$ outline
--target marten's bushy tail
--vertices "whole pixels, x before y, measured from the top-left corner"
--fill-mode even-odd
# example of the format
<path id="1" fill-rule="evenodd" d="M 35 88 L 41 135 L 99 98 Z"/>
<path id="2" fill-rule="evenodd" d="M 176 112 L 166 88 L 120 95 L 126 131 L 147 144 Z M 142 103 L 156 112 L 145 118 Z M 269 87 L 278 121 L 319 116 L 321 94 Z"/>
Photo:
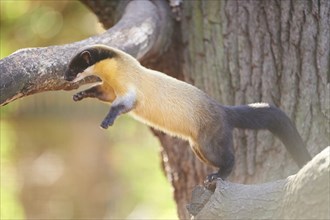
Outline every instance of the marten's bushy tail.
<path id="1" fill-rule="evenodd" d="M 291 121 L 287 115 L 282 111 L 276 107 L 265 103 L 256 103 L 256 104 L 237 106 L 226 106 L 226 111 L 229 122 L 234 126 L 232 127 L 247 129 L 267 129 L 277 136 L 284 144 L 286 148 L 300 168 L 312 159 L 304 143 L 295 126 Z"/>

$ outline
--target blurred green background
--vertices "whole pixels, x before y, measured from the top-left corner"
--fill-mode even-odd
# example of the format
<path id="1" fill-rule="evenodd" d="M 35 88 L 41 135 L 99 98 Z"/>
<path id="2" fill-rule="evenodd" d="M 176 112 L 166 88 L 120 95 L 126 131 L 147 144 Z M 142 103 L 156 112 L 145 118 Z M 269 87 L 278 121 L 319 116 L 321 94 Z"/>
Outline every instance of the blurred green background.
<path id="1" fill-rule="evenodd" d="M 0 219 L 165 219 L 177 219 L 175 206 L 172 197 L 172 189 L 161 168 L 159 143 L 146 126 L 126 116 L 121 116 L 112 127 L 105 131 L 98 127 L 110 107 L 96 100 L 88 100 L 78 103 L 72 101 L 72 92 L 57 91 L 40 94 L 25 98 L 0 108 L 1 118 L 0 124 L 1 170 L 1 202 Z M 46 46 L 74 42 L 104 31 L 94 15 L 84 5 L 77 1 L 40 1 L 0 0 L 1 14 L 1 39 L 0 50 L 2 58 L 21 48 Z"/>

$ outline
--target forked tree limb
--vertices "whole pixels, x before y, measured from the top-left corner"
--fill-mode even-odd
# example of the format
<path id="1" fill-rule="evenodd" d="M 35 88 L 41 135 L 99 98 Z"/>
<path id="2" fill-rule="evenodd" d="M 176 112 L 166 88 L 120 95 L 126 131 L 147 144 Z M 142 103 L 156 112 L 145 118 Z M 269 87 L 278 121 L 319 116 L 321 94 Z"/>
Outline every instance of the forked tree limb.
<path id="1" fill-rule="evenodd" d="M 29 95 L 41 92 L 55 90 L 68 90 L 77 89 L 79 85 L 84 83 L 97 81 L 97 78 L 90 78 L 79 84 L 71 83 L 66 82 L 63 78 L 64 72 L 68 63 L 73 55 L 78 49 L 87 45 L 96 44 L 103 44 L 118 48 L 130 54 L 140 60 L 160 56 L 170 43 L 172 31 L 172 21 L 170 9 L 168 4 L 165 0 L 158 1 L 140 0 L 138 1 L 123 1 L 118 4 L 126 4 L 120 19 L 115 25 L 104 33 L 84 40 L 64 45 L 39 48 L 30 48 L 19 50 L 7 57 L 0 60 L 0 106 L 7 104 L 19 98 Z"/>
<path id="2" fill-rule="evenodd" d="M 187 207 L 190 213 L 195 216 L 194 219 L 330 219 L 330 147 L 327 147 L 317 155 L 296 174 L 285 179 L 263 184 L 255 185 L 247 185 L 231 183 L 226 181 L 217 180 L 215 192 L 213 193 L 203 187 L 199 186 L 194 189 L 192 196 L 192 202 Z"/>

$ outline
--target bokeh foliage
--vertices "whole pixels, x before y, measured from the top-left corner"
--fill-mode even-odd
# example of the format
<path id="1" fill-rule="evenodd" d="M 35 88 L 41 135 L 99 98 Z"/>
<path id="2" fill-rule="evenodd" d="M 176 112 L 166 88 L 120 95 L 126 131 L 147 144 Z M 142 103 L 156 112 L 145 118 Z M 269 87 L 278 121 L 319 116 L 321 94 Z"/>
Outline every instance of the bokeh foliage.
<path id="1" fill-rule="evenodd" d="M 35 95 L 12 103 L 0 109 L 1 119 L 1 219 L 19 219 L 36 217 L 45 219 L 94 218 L 98 217 L 124 219 L 146 218 L 153 219 L 161 218 L 166 219 L 177 218 L 170 186 L 161 169 L 158 140 L 152 135 L 147 127 L 136 122 L 126 116 L 120 118 L 113 127 L 105 131 L 97 128 L 108 110 L 108 106 L 95 100 L 88 100 L 78 104 L 71 101 L 72 92 L 59 91 Z M 40 47 L 74 42 L 104 31 L 94 15 L 78 1 L 42 1 L 0 0 L 1 11 L 0 56 L 2 58 L 19 49 L 29 47 Z M 91 210 L 83 210 L 89 206 Z M 83 202 L 81 196 L 86 196 Z"/>

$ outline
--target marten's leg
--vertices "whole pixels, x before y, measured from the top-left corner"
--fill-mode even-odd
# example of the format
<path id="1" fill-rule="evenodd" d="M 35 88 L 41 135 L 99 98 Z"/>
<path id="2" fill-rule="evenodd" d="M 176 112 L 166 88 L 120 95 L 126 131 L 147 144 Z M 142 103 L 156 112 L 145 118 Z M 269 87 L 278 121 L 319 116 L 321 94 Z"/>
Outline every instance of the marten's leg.
<path id="1" fill-rule="evenodd" d="M 97 98 L 102 101 L 109 102 L 113 102 L 116 97 L 114 92 L 112 88 L 110 87 L 105 87 L 104 84 L 99 84 L 83 91 L 79 92 L 72 96 L 74 101 L 79 101 L 85 98 L 89 98 L 87 97 L 93 98 Z"/>
<path id="2" fill-rule="evenodd" d="M 207 176 L 206 182 L 211 182 L 218 178 L 224 179 L 223 180 L 227 178 L 231 172 L 234 166 L 235 160 L 233 148 L 232 134 L 230 130 L 226 132 L 214 132 L 212 137 L 206 134 L 205 133 L 204 138 L 199 139 L 200 141 L 201 151 L 203 155 L 208 161 L 208 163 L 214 166 L 219 168 L 218 172 L 211 174 Z"/>
<path id="3" fill-rule="evenodd" d="M 132 110 L 135 106 L 136 101 L 136 97 L 135 92 L 129 92 L 123 96 L 120 96 L 116 98 L 113 102 L 107 115 L 105 119 L 102 121 L 101 126 L 102 128 L 106 129 L 113 124 L 116 118 L 120 115 L 128 112 Z"/>

